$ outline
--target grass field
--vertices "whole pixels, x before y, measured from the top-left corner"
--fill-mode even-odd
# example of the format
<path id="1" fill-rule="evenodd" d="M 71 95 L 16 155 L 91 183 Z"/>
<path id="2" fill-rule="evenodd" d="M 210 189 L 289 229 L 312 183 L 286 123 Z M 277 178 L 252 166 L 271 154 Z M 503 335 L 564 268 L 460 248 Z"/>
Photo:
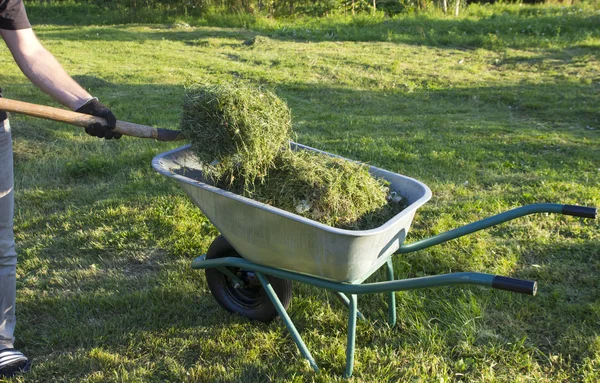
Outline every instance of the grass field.
<path id="1" fill-rule="evenodd" d="M 89 12 L 89 22 L 70 25 L 47 5 L 28 9 L 39 38 L 79 82 L 111 107 L 118 119 L 177 130 L 184 87 L 195 82 L 247 81 L 271 86 L 290 105 L 299 142 L 414 177 L 428 184 L 434 198 L 418 211 L 407 242 L 424 238 L 524 204 L 550 202 L 600 206 L 600 8 L 589 5 L 568 7 L 473 7 L 458 19 L 436 15 L 417 15 L 388 19 L 372 17 L 282 21 L 219 17 L 198 21 L 183 19 L 161 23 L 119 24 L 119 15 Z M 151 170 L 152 156 L 178 146 L 125 137 L 115 142 L 92 139 L 79 128 L 13 114 L 16 196 L 15 230 L 19 254 L 17 346 L 34 360 L 33 371 L 18 382 L 341 382 L 345 359 L 346 311 L 329 292 L 296 283 L 289 313 L 323 371 L 315 375 L 297 351 L 282 322 L 256 323 L 221 310 L 208 291 L 203 273 L 190 269 L 191 259 L 205 251 L 218 232 L 173 182 Z M 370 320 L 358 323 L 354 382 L 595 382 L 600 380 L 600 221 L 536 214 L 429 249 L 393 258 L 399 279 L 459 271 L 479 271 L 537 280 L 541 290 L 536 298 L 480 288 L 441 288 L 398 293 L 398 326 L 387 326 L 385 296 L 360 296 L 359 307 Z M 2 46 L 0 82 L 6 98 L 58 106 L 23 78 L 6 48 Z M 65 9 L 65 15 L 75 15 L 86 21 L 85 11 Z"/>

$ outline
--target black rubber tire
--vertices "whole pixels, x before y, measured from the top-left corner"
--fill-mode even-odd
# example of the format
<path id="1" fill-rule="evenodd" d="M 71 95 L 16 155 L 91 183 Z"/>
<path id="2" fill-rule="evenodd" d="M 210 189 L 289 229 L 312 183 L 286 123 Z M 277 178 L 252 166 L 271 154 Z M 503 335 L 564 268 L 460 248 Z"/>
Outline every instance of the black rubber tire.
<path id="1" fill-rule="evenodd" d="M 217 302 L 225 309 L 230 312 L 236 313 L 254 320 L 268 322 L 277 317 L 278 313 L 258 279 L 253 273 L 247 270 L 230 267 L 228 268 L 245 282 L 249 282 L 248 286 L 236 289 L 230 278 L 215 268 L 206 269 L 205 273 L 209 289 Z M 223 236 L 218 236 L 211 244 L 206 255 L 206 259 L 212 259 L 224 257 L 241 257 Z M 292 281 L 270 276 L 266 276 L 285 309 L 289 306 L 292 296 Z"/>

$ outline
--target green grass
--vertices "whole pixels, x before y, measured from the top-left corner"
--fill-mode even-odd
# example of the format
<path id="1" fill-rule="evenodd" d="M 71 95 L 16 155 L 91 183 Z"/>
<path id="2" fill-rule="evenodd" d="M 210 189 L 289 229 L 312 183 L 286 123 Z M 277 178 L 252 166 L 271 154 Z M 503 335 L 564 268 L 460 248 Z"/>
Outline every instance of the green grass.
<path id="1" fill-rule="evenodd" d="M 239 24 L 222 28 L 210 22 L 121 25 L 67 24 L 64 19 L 29 11 L 39 37 L 78 81 L 112 108 L 118 119 L 170 129 L 178 129 L 185 85 L 198 82 L 245 80 L 273 88 L 290 105 L 299 142 L 417 178 L 432 188 L 434 198 L 418 211 L 407 241 L 421 239 L 526 203 L 552 202 L 600 206 L 600 75 L 597 7 L 474 7 L 461 18 L 417 15 L 388 20 L 376 18 L 277 21 L 255 18 L 250 30 Z M 32 373 L 16 382 L 188 382 L 341 381 L 345 360 L 346 311 L 329 292 L 296 283 L 289 313 L 323 371 L 315 375 L 300 355 L 280 320 L 266 325 L 226 313 L 212 300 L 202 272 L 190 269 L 191 259 L 204 252 L 218 231 L 170 180 L 154 172 L 149 164 L 154 155 L 178 146 L 125 137 L 114 143 L 88 137 L 78 128 L 16 115 L 11 118 L 14 135 L 16 194 L 15 230 L 19 255 L 17 345 L 35 361 Z M 480 271 L 538 280 L 541 289 L 537 298 L 478 288 L 441 288 L 398 293 L 398 325 L 391 329 L 385 322 L 385 298 L 379 295 L 360 296 L 359 307 L 370 319 L 358 325 L 354 382 L 432 381 L 515 382 L 595 382 L 600 380 L 600 223 L 567 217 L 537 214 L 393 260 L 400 278 L 464 271 Z M 5 97 L 43 104 L 57 105 L 26 81 L 3 46 L 1 81 Z M 516 26 L 536 26 L 551 25 L 537 33 L 512 34 Z M 338 28 L 332 38 L 325 38 L 332 25 Z M 311 33 L 295 34 L 309 24 Z M 452 38 L 437 35 L 455 30 Z M 260 35 L 253 45 L 242 44 Z"/>

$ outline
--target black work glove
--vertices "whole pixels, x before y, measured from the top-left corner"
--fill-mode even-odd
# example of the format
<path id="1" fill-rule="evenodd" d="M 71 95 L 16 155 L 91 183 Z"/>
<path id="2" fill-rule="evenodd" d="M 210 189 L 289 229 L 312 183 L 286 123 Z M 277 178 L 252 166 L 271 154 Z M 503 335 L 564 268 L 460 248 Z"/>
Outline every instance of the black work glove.
<path id="1" fill-rule="evenodd" d="M 112 112 L 106 106 L 99 102 L 96 98 L 92 98 L 76 110 L 76 112 L 82 113 L 104 118 L 107 122 L 107 126 L 104 126 L 100 123 L 91 124 L 85 128 L 86 133 L 92 136 L 108 139 L 118 139 L 122 136 L 120 133 L 112 132 L 116 124 L 116 118 Z"/>

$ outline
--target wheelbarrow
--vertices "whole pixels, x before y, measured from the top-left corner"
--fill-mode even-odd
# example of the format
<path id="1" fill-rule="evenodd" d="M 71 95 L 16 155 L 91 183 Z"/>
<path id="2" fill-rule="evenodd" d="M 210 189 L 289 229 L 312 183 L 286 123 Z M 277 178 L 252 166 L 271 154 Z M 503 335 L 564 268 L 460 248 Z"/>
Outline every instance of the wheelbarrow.
<path id="1" fill-rule="evenodd" d="M 476 272 L 462 272 L 398 280 L 394 276 L 392 255 L 414 252 L 511 220 L 534 213 L 555 213 L 587 218 L 596 218 L 596 208 L 546 203 L 522 206 L 435 236 L 408 244 L 404 242 L 417 209 L 431 198 L 431 191 L 425 184 L 415 179 L 371 166 L 369 172 L 388 181 L 391 189 L 400 194 L 408 204 L 405 209 L 382 225 L 370 230 L 348 230 L 335 228 L 212 186 L 203 175 L 202 167 L 187 145 L 159 155 L 153 159 L 152 165 L 158 172 L 175 180 L 218 230 L 222 234 L 212 242 L 206 254 L 192 260 L 192 268 L 205 270 L 207 283 L 214 298 L 226 310 L 260 321 L 269 321 L 278 316 L 283 320 L 299 350 L 314 370 L 318 372 L 318 366 L 286 311 L 292 297 L 292 280 L 332 291 L 349 308 L 347 338 L 345 377 L 350 377 L 353 372 L 357 317 L 363 318 L 357 307 L 357 295 L 387 292 L 389 325 L 396 323 L 395 291 L 454 285 L 479 285 L 523 294 L 536 295 L 537 282 Z M 389 281 L 363 283 L 369 276 L 385 265 Z M 293 150 L 305 150 L 334 155 L 292 142 Z"/>

